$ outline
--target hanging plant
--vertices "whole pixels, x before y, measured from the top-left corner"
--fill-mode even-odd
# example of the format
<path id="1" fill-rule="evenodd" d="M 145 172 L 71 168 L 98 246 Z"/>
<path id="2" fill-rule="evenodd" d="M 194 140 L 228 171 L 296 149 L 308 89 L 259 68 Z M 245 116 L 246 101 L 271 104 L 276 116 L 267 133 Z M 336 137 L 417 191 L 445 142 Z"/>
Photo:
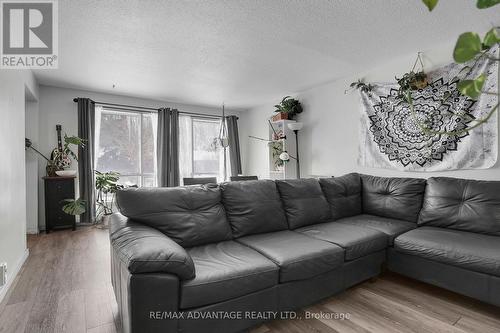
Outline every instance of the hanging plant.
<path id="1" fill-rule="evenodd" d="M 420 51 L 417 55 L 417 58 L 410 72 L 405 73 L 401 78 L 395 78 L 399 86 L 399 96 L 404 97 L 407 91 L 418 90 L 426 88 L 429 84 L 428 77 L 424 70 L 423 62 L 421 56 Z M 417 64 L 420 64 L 420 70 L 416 71 Z"/>

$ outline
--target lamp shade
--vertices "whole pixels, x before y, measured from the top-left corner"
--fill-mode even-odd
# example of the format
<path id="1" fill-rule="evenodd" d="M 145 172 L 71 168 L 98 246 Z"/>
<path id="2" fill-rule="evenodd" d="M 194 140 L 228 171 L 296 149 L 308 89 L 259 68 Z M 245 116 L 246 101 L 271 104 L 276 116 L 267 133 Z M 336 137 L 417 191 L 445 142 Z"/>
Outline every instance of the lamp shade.
<path id="1" fill-rule="evenodd" d="M 292 123 L 288 123 L 288 127 L 289 129 L 294 131 L 297 130 L 297 131 L 302 129 L 303 127 L 303 123 L 299 122 L 290 122 Z"/>

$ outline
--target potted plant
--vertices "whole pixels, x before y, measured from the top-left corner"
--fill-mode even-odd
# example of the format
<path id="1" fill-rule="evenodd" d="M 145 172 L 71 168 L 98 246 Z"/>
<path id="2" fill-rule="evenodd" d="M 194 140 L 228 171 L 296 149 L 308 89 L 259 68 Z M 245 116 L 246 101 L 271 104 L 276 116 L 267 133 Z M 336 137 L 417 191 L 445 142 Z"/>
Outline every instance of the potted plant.
<path id="1" fill-rule="evenodd" d="M 296 114 L 302 113 L 303 109 L 299 101 L 290 97 L 291 96 L 285 96 L 279 104 L 275 105 L 277 115 L 273 116 L 271 120 L 275 121 L 288 119 L 293 120 Z"/>
<path id="2" fill-rule="evenodd" d="M 123 188 L 123 185 L 117 184 L 120 177 L 119 173 L 113 171 L 107 172 L 102 172 L 95 170 L 96 177 L 95 178 L 95 186 L 97 191 L 96 200 L 97 207 L 96 216 L 96 221 L 101 222 L 103 226 L 108 226 L 108 218 L 113 212 L 115 197 L 117 191 Z"/>
<path id="3" fill-rule="evenodd" d="M 423 89 L 429 85 L 427 74 L 423 71 L 416 72 L 412 71 L 406 73 L 399 79 L 396 77 L 397 82 L 400 87 L 400 91 L 416 90 Z"/>
<path id="4" fill-rule="evenodd" d="M 67 136 L 65 133 L 64 138 L 64 145 L 59 149 L 57 148 L 52 151 L 51 159 L 57 167 L 56 174 L 61 175 L 65 174 L 72 175 L 76 174 L 77 171 L 69 170 L 71 166 L 72 160 L 78 161 L 78 157 L 76 153 L 72 150 L 71 146 L 80 147 L 85 148 L 85 140 L 80 138 L 76 136 Z"/>
<path id="5" fill-rule="evenodd" d="M 47 161 L 46 171 L 48 176 L 53 177 L 57 175 L 56 172 L 64 169 L 61 162 L 63 160 L 69 160 L 69 157 L 73 158 L 76 161 L 78 161 L 78 156 L 71 148 L 72 145 L 84 148 L 85 146 L 84 140 L 76 136 L 70 136 L 64 135 L 64 144 L 63 148 L 61 152 L 57 151 L 54 155 L 54 159 L 50 159 L 48 158 L 35 148 L 34 148 L 31 139 L 25 138 L 25 149 L 31 149 L 37 153 L 40 156 Z M 70 162 L 65 164 L 68 168 L 71 164 Z"/>

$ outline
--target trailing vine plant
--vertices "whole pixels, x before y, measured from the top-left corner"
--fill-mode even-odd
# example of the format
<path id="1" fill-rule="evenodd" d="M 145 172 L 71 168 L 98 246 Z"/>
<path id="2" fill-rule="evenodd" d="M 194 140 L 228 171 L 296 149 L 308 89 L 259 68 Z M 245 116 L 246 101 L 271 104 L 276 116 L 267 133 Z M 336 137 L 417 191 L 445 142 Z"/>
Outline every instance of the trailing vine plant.
<path id="1" fill-rule="evenodd" d="M 454 48 L 453 56 L 454 60 L 457 64 L 463 64 L 472 61 L 472 65 L 465 65 L 455 78 L 451 81 L 457 81 L 457 88 L 461 94 L 467 96 L 472 99 L 477 99 L 483 94 L 499 96 L 498 91 L 482 91 L 487 78 L 486 74 L 481 74 L 477 78 L 471 79 L 469 77 L 480 61 L 485 58 L 489 59 L 493 61 L 500 62 L 500 58 L 492 56 L 487 52 L 493 47 L 500 44 L 500 27 L 494 27 L 485 34 L 482 40 L 478 33 L 470 32 L 462 33 L 459 37 Z M 500 104 L 498 101 L 486 114 L 484 117 L 476 119 L 468 113 L 463 111 L 451 112 L 455 115 L 462 117 L 467 117 L 474 123 L 467 128 L 448 131 L 439 131 L 433 130 L 429 123 L 418 118 L 413 102 L 412 91 L 424 88 L 428 85 L 427 77 L 423 69 L 423 65 L 420 52 L 411 71 L 403 75 L 400 79 L 396 78 L 399 88 L 399 96 L 405 100 L 409 105 L 412 118 L 423 134 L 431 136 L 438 135 L 459 135 L 472 130 L 484 124 L 498 111 Z M 372 91 L 373 86 L 359 80 L 350 84 L 350 89 L 358 89 L 364 92 Z M 478 9 L 485 9 L 500 4 L 500 0 L 477 0 L 476 5 Z M 421 0 L 427 6 L 430 12 L 438 5 L 439 0 Z M 449 93 L 442 97 L 441 104 L 445 103 L 452 95 Z M 419 72 L 414 72 L 418 61 L 422 68 Z"/>
<path id="2" fill-rule="evenodd" d="M 500 27 L 492 27 L 486 34 L 482 40 L 478 33 L 470 32 L 466 32 L 461 34 L 456 42 L 453 54 L 454 61 L 459 64 L 473 61 L 472 65 L 464 67 L 458 75 L 459 77 L 463 74 L 462 78 L 457 77 L 458 82 L 457 87 L 460 93 L 473 99 L 478 99 L 481 94 L 486 94 L 499 96 L 498 91 L 494 92 L 490 91 L 482 91 L 487 78 L 485 74 L 480 75 L 474 79 L 467 79 L 472 72 L 479 61 L 485 57 L 496 62 L 500 62 L 500 58 L 492 57 L 487 52 L 493 47 L 500 44 Z M 486 123 L 499 109 L 499 101 L 490 109 L 484 117 L 477 119 L 474 118 L 466 112 L 461 112 L 457 115 L 464 117 L 469 117 L 474 123 L 467 128 L 450 131 L 435 131 L 426 123 L 419 121 L 415 111 L 411 91 L 411 89 L 405 89 L 404 96 L 410 107 L 411 113 L 414 120 L 424 134 L 433 135 L 458 135 L 472 130 Z M 492 7 L 500 3 L 500 0 L 477 0 L 476 5 L 477 9 L 483 9 Z M 427 6 L 430 12 L 437 6 L 439 0 L 421 0 Z M 450 95 L 443 96 L 442 104 L 451 96 Z"/>

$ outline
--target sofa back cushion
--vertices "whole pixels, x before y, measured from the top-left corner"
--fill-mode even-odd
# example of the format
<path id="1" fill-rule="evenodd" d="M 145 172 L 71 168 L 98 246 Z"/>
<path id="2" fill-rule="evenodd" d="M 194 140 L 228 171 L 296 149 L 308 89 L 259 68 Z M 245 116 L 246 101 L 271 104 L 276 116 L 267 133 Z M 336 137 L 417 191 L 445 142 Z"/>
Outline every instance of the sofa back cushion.
<path id="1" fill-rule="evenodd" d="M 242 181 L 228 182 L 221 185 L 222 193 L 222 199 L 234 237 L 241 237 L 246 235 L 283 230 L 288 228 L 285 215 L 277 188 L 275 182 L 270 180 L 254 180 L 250 181 Z"/>
<path id="2" fill-rule="evenodd" d="M 155 228 L 159 230 L 183 247 L 190 247 L 232 239 L 231 229 L 226 217 L 225 211 L 221 201 L 221 190 L 215 185 L 209 186 L 199 186 L 164 188 L 128 188 L 117 192 L 117 204 L 121 213 L 133 220 Z"/>
<path id="3" fill-rule="evenodd" d="M 362 186 L 362 204 L 364 213 L 385 217 L 403 220 L 416 223 L 422 206 L 426 183 L 425 179 L 409 178 L 389 178 L 364 175 L 361 176 Z"/>
<path id="4" fill-rule="evenodd" d="M 438 177 L 428 179 L 425 194 L 423 208 L 420 214 L 418 224 L 421 225 L 439 227 L 466 231 L 500 236 L 500 181 L 483 181 Z"/>
<path id="5" fill-rule="evenodd" d="M 362 214 L 361 183 L 360 175 L 356 173 L 352 173 L 334 178 L 323 178 L 319 180 L 323 192 L 330 206 L 331 215 L 334 220 L 338 219 Z"/>
<path id="6" fill-rule="evenodd" d="M 276 184 L 278 188 L 285 211 L 289 228 L 292 229 L 308 225 L 325 222 L 331 219 L 330 209 L 327 201 L 322 191 L 318 180 L 312 179 L 301 179 L 277 180 Z"/>

